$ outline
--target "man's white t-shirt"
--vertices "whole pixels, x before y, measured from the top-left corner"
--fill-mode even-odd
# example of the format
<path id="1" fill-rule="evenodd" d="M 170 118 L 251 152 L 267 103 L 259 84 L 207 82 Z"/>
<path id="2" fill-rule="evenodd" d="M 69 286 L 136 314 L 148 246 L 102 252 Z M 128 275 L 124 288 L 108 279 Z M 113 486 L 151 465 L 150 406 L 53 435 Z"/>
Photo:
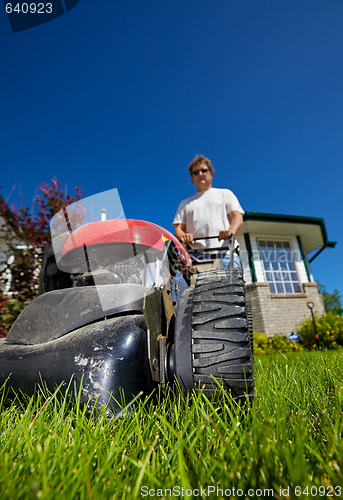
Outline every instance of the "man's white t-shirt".
<path id="1" fill-rule="evenodd" d="M 182 201 L 179 206 L 173 221 L 173 226 L 180 224 L 185 224 L 187 233 L 191 233 L 194 238 L 204 237 L 204 240 L 200 240 L 191 245 L 192 249 L 221 247 L 228 248 L 228 240 L 206 239 L 209 236 L 218 236 L 221 230 L 228 230 L 230 226 L 229 214 L 234 211 L 238 211 L 243 214 L 245 214 L 236 196 L 229 189 L 211 188 L 203 192 L 198 192 Z"/>

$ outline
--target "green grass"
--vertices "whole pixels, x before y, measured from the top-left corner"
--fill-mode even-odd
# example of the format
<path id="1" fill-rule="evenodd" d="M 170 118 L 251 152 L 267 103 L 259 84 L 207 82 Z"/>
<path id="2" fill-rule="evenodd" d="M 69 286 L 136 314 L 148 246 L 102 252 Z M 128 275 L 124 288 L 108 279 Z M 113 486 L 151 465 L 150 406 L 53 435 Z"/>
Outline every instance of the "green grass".
<path id="1" fill-rule="evenodd" d="M 157 498 L 158 489 L 184 488 L 184 498 L 192 498 L 186 490 L 214 487 L 241 490 L 273 488 L 276 498 L 288 498 L 280 495 L 280 488 L 290 488 L 290 498 L 323 498 L 325 492 L 328 498 L 341 498 L 330 487 L 342 485 L 343 448 L 342 443 L 343 351 L 302 353 L 259 357 L 255 361 L 256 398 L 253 407 L 238 408 L 222 391 L 215 402 L 210 402 L 201 394 L 185 400 L 179 393 L 169 393 L 155 405 L 148 398 L 123 419 L 115 418 L 108 420 L 105 414 L 88 416 L 76 401 L 60 400 L 53 395 L 49 399 L 41 393 L 31 399 L 8 401 L 3 396 L 5 391 L 0 391 L 0 499 L 39 498 L 59 499 L 84 498 L 140 498 L 146 491 L 143 486 L 154 489 Z M 318 494 L 313 496 L 295 496 L 295 486 L 317 488 Z M 208 495 L 213 498 L 222 498 L 220 491 L 218 495 Z M 244 498 L 233 494 L 230 498 Z M 258 493 L 251 498 L 262 498 Z"/>

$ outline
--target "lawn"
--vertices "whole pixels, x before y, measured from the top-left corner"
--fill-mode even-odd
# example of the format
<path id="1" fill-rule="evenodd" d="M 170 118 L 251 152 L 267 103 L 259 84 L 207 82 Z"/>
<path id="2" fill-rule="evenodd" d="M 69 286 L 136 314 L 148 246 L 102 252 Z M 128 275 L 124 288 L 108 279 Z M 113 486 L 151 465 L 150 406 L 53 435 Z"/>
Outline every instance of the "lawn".
<path id="1" fill-rule="evenodd" d="M 323 352 L 302 352 L 257 357 L 255 364 L 256 396 L 253 407 L 237 407 L 226 394 L 220 391 L 215 401 L 208 401 L 201 393 L 185 400 L 177 391 L 169 393 L 154 404 L 148 399 L 139 404 L 134 411 L 122 418 L 107 419 L 105 413 L 99 416 L 89 415 L 74 401 L 61 400 L 52 395 L 49 400 L 42 392 L 30 399 L 10 401 L 4 398 L 4 391 L 0 391 L 0 462 L 1 466 L 0 487 L 1 499 L 38 498 L 60 499 L 85 498 L 168 498 L 175 496 L 190 498 L 272 498 L 272 492 L 275 498 L 341 498 L 343 451 L 342 440 L 343 354 L 342 350 Z"/>

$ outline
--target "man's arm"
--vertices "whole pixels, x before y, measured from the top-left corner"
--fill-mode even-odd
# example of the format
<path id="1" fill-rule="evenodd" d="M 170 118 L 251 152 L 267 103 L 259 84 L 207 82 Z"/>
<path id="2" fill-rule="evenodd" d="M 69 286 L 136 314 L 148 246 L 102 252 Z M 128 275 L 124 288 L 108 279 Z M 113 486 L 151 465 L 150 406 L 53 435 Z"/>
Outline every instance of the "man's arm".
<path id="1" fill-rule="evenodd" d="M 179 240 L 180 241 L 185 244 L 190 244 L 194 243 L 193 235 L 190 233 L 186 233 L 186 225 L 184 224 L 177 224 L 175 227 L 175 235 Z"/>
<path id="2" fill-rule="evenodd" d="M 231 235 L 235 235 L 242 226 L 244 222 L 242 213 L 238 211 L 232 211 L 229 215 L 230 222 L 230 226 L 228 230 L 224 230 L 220 231 L 218 240 L 223 240 L 228 239 Z"/>

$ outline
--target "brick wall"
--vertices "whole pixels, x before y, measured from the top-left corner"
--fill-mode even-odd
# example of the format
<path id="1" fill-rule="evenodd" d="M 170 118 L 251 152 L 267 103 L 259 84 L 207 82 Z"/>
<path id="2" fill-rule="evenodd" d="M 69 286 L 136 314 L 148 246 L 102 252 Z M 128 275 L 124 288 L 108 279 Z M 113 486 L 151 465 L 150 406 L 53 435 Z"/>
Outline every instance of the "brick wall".
<path id="1" fill-rule="evenodd" d="M 323 315 L 325 311 L 322 297 L 318 292 L 317 282 L 303 283 L 303 293 L 289 294 L 271 294 L 268 283 L 254 283 L 246 285 L 246 293 L 247 301 L 251 303 L 252 308 L 254 331 L 264 333 L 269 336 L 277 334 L 287 334 L 296 329 L 296 325 L 303 319 L 311 316 L 310 310 L 307 306 L 307 302 L 312 301 L 314 304 L 314 312 L 319 315 Z"/>

